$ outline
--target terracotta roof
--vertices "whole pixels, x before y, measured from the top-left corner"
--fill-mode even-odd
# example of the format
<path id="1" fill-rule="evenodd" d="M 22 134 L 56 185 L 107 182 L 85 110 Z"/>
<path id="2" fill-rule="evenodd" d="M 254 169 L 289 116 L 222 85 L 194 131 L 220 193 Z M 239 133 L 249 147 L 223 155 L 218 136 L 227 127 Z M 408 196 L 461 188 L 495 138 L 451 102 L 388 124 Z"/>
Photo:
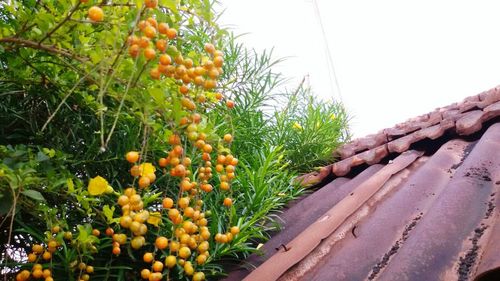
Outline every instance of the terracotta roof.
<path id="1" fill-rule="evenodd" d="M 320 189 L 296 203 L 281 215 L 283 230 L 271 238 L 262 248 L 263 255 L 253 255 L 245 262 L 258 267 L 232 271 L 227 280 L 471 280 L 482 278 L 498 278 L 485 280 L 500 280 L 500 213 L 497 207 L 500 203 L 500 87 L 466 99 L 460 103 L 444 107 L 345 145 L 336 152 L 340 157 L 339 161 L 301 178 L 304 184 L 325 184 Z"/>

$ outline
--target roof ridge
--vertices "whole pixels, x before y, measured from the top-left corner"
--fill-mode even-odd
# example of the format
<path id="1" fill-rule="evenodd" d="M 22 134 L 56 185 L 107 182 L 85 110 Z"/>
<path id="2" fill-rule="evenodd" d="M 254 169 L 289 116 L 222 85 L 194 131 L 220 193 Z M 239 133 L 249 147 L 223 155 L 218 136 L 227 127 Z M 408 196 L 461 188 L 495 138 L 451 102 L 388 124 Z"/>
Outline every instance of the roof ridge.
<path id="1" fill-rule="evenodd" d="M 408 150 L 412 144 L 425 139 L 435 140 L 441 137 L 447 132 L 452 132 L 462 136 L 470 135 L 481 130 L 484 123 L 500 115 L 500 85 L 487 91 L 466 98 L 461 102 L 438 108 L 433 111 L 407 120 L 392 127 L 381 130 L 377 133 L 358 138 L 338 148 L 333 154 L 341 160 L 319 169 L 319 171 L 303 175 L 296 180 L 305 186 L 311 186 L 319 183 L 331 176 L 343 176 L 349 173 L 352 168 L 364 164 L 371 165 L 379 162 L 391 153 L 401 153 Z"/>

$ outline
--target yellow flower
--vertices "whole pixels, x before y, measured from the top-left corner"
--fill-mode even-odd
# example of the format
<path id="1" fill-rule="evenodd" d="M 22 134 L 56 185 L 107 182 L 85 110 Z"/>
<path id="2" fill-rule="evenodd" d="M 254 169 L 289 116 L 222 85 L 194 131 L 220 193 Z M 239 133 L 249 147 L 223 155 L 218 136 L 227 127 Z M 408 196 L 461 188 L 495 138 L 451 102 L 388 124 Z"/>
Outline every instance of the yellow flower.
<path id="1" fill-rule="evenodd" d="M 99 176 L 92 178 L 89 182 L 88 187 L 88 191 L 90 195 L 95 196 L 103 194 L 108 188 L 108 183 L 105 179 L 100 176 Z"/>
<path id="2" fill-rule="evenodd" d="M 149 214 L 149 218 L 147 220 L 148 223 L 153 225 L 157 227 L 161 221 L 161 213 L 159 212 L 152 212 Z"/>
<path id="3" fill-rule="evenodd" d="M 112 186 L 108 185 L 106 188 L 105 192 L 106 194 L 110 194 L 114 192 L 114 190 Z"/>
<path id="4" fill-rule="evenodd" d="M 296 121 L 293 125 L 293 128 L 297 130 L 302 130 L 303 129 L 301 125 L 297 122 Z"/>
<path id="5" fill-rule="evenodd" d="M 335 114 L 332 113 L 330 116 L 330 118 L 333 122 L 334 121 L 336 117 Z"/>
<path id="6" fill-rule="evenodd" d="M 154 166 L 150 163 L 147 162 L 140 165 L 140 169 L 142 172 L 141 176 L 146 176 L 153 173 L 154 174 L 156 170 Z"/>

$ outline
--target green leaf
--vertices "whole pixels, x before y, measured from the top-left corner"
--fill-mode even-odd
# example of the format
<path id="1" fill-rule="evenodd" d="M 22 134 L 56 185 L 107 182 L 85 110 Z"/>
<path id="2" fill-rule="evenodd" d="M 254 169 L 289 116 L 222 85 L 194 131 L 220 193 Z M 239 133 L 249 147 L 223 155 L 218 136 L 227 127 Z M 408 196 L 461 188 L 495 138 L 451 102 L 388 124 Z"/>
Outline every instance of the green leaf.
<path id="1" fill-rule="evenodd" d="M 94 52 L 90 52 L 90 57 L 92 61 L 93 64 L 98 64 L 102 59 L 102 52 L 98 52 L 96 51 Z"/>
<path id="2" fill-rule="evenodd" d="M 146 206 L 150 203 L 158 199 L 162 194 L 160 191 L 159 193 L 157 193 L 150 195 L 148 194 L 143 197 L 143 201 L 145 206 Z"/>
<path id="3" fill-rule="evenodd" d="M 41 35 L 42 33 L 42 32 L 39 28 L 35 27 L 34 26 L 32 30 L 38 35 Z"/>
<path id="4" fill-rule="evenodd" d="M 173 12 L 176 14 L 178 14 L 178 12 L 176 0 L 160 0 L 161 5 L 162 5 L 168 8 Z"/>
<path id="5" fill-rule="evenodd" d="M 169 139 L 169 137 L 173 134 L 172 130 L 166 129 L 164 131 L 163 138 L 165 139 Z"/>
<path id="6" fill-rule="evenodd" d="M 77 225 L 77 228 L 79 232 L 77 239 L 78 240 L 83 243 L 86 243 L 90 234 L 92 229 L 90 225 L 88 224 L 84 225 L 86 226 L 81 225 Z"/>
<path id="7" fill-rule="evenodd" d="M 66 181 L 66 183 L 68 187 L 68 191 L 69 193 L 73 193 L 75 191 L 74 186 L 73 180 L 70 178 L 69 177 Z"/>
<path id="8" fill-rule="evenodd" d="M 45 201 L 45 199 L 41 193 L 37 191 L 33 190 L 26 190 L 22 191 L 22 195 L 23 194 L 28 197 L 29 197 L 38 201 Z"/>
<path id="9" fill-rule="evenodd" d="M 182 106 L 179 98 L 174 97 L 172 98 L 173 108 L 174 120 L 175 120 L 177 124 L 183 116 Z"/>
<path id="10" fill-rule="evenodd" d="M 162 89 L 158 88 L 150 88 L 148 91 L 149 93 L 158 104 L 162 104 L 165 99 L 165 96 Z"/>
<path id="11" fill-rule="evenodd" d="M 50 159 L 47 155 L 40 151 L 40 152 L 37 153 L 36 161 L 41 162 L 46 161 Z"/>
<path id="12" fill-rule="evenodd" d="M 104 205 L 103 208 L 103 212 L 107 220 L 108 224 L 110 224 L 114 222 L 113 216 L 115 208 L 113 205 L 110 209 L 109 205 Z"/>
<path id="13" fill-rule="evenodd" d="M 54 149 L 43 148 L 43 153 L 44 153 L 50 157 L 51 158 L 53 158 L 54 157 L 56 153 Z"/>

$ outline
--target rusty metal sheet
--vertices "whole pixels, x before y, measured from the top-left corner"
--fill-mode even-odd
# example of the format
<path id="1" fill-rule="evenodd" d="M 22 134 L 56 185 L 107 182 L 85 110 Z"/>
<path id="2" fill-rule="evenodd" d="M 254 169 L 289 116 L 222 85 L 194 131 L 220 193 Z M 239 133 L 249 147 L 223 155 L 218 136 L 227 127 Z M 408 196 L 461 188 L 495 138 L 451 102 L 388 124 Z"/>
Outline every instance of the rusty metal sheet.
<path id="1" fill-rule="evenodd" d="M 258 266 L 274 254 L 281 244 L 287 244 L 294 238 L 309 226 L 310 222 L 316 220 L 351 192 L 356 187 L 371 177 L 383 167 L 383 165 L 372 165 L 354 178 L 350 180 L 346 178 L 338 178 L 310 195 L 292 205 L 279 216 L 281 220 L 282 231 L 273 236 L 269 241 L 267 241 L 261 249 L 262 253 L 250 256 L 246 261 L 254 266 Z M 247 268 L 241 268 L 231 272 L 228 277 L 223 280 L 227 281 L 239 281 L 249 274 L 251 270 Z"/>
<path id="2" fill-rule="evenodd" d="M 442 191 L 432 206 L 412 231 L 405 242 L 376 279 L 381 280 L 469 280 L 472 273 L 476 271 L 478 262 L 485 248 L 484 234 L 486 229 L 491 228 L 491 224 L 486 219 L 489 208 L 488 203 L 495 188 L 495 182 L 500 180 L 500 122 L 491 126 L 484 134 L 457 170 L 443 192 Z"/>
<path id="3" fill-rule="evenodd" d="M 385 166 L 373 176 L 361 184 L 354 190 L 352 195 L 346 197 L 327 212 L 296 237 L 260 266 L 249 274 L 244 280 L 251 281 L 253 280 L 258 281 L 275 280 L 292 266 L 303 258 L 317 246 L 321 240 L 328 236 L 348 217 L 374 194 L 378 191 L 391 176 L 405 168 L 415 161 L 423 153 L 415 151 L 407 151 L 399 156 L 391 163 Z"/>
<path id="4" fill-rule="evenodd" d="M 356 165 L 378 163 L 388 152 L 407 153 L 413 143 L 426 139 L 438 140 L 424 145 L 441 144 L 450 139 L 452 144 L 461 143 L 454 131 L 461 135 L 470 135 L 480 131 L 482 135 L 475 134 L 466 138 L 479 140 L 477 146 L 467 146 L 460 162 L 450 166 L 436 166 L 436 171 L 425 170 L 428 165 L 446 153 L 435 153 L 435 148 L 429 147 L 432 159 L 420 168 L 413 170 L 424 157 L 389 177 L 374 193 L 366 193 L 364 202 L 352 200 L 354 196 L 347 196 L 327 212 L 328 215 L 317 220 L 294 238 L 295 232 L 284 236 L 289 243 L 249 275 L 247 280 L 274 280 L 289 270 L 282 278 L 296 277 L 287 280 L 329 280 L 328 269 L 337 272 L 347 280 L 369 279 L 392 280 L 468 280 L 482 278 L 492 270 L 500 270 L 500 238 L 498 203 L 490 198 L 498 198 L 500 166 L 500 124 L 492 124 L 500 114 L 500 86 L 480 94 L 469 97 L 460 102 L 408 120 L 388 129 L 380 130 L 378 134 L 355 140 L 342 147 L 334 153 L 341 156 L 343 160 L 324 167 L 320 173 L 313 173 L 303 176 L 304 181 L 318 182 L 327 177 L 344 176 Z M 420 191 L 435 190 L 426 200 L 418 200 L 417 194 L 413 199 L 405 190 L 411 190 L 406 183 L 392 188 L 393 192 L 387 199 L 376 203 L 375 196 L 402 177 L 407 173 L 420 174 L 414 181 L 427 184 Z M 355 222 L 357 237 L 347 235 L 339 240 L 335 235 L 346 234 L 346 227 Z M 445 178 L 435 175 L 444 167 L 449 167 L 449 183 L 442 188 Z M 366 181 L 372 184 L 381 179 L 380 175 L 392 162 Z M 421 217 L 408 215 L 418 204 L 423 211 Z M 445 144 L 439 151 L 446 150 L 453 155 L 459 155 L 458 150 Z M 393 208 L 392 214 L 380 212 L 392 204 L 403 211 Z M 391 225 L 385 234 L 382 227 L 377 233 L 377 220 L 380 227 Z M 403 242 L 394 243 L 398 235 L 403 235 Z M 324 251 L 335 253 L 330 259 Z M 364 182 L 356 188 L 362 189 L 367 186 Z M 379 156 L 374 149 L 375 143 L 379 149 Z M 487 210 L 493 210 L 485 220 Z M 303 269 L 308 265 L 309 269 L 293 275 Z M 373 236 L 369 239 L 363 238 L 369 234 Z M 373 257 L 380 258 L 373 264 Z M 300 220 L 310 222 L 309 217 Z M 482 126 L 491 126 L 483 131 Z M 421 207 L 424 201 L 428 208 Z M 335 214 L 329 212 L 336 209 Z M 367 252 L 363 257 L 363 249 Z"/>
<path id="5" fill-rule="evenodd" d="M 352 221 L 344 238 L 332 245 L 330 249 L 321 249 L 321 245 L 314 251 L 329 252 L 319 261 L 307 258 L 303 260 L 296 270 L 291 270 L 283 276 L 282 280 L 356 280 L 373 279 L 386 265 L 391 256 L 394 255 L 421 217 L 425 215 L 430 207 L 449 182 L 451 176 L 455 171 L 454 167 L 460 164 L 463 154 L 469 144 L 465 141 L 453 140 L 444 145 L 428 160 L 419 165 L 411 167 L 392 178 L 399 177 L 409 178 L 405 180 L 394 179 L 396 184 L 382 200 L 369 204 L 359 210 L 365 214 L 357 223 L 354 219 L 358 217 L 347 219 Z M 330 237 L 321 244 L 328 244 Z"/>
<path id="6" fill-rule="evenodd" d="M 484 246 L 485 250 L 479 262 L 477 270 L 474 274 L 475 276 L 474 280 L 495 280 L 492 275 L 494 275 L 496 270 L 497 280 L 500 273 L 500 212 L 499 208 L 500 204 L 500 180 L 495 182 L 495 186 L 494 187 L 496 191 L 490 195 L 491 197 L 490 202 L 488 202 L 488 213 L 490 222 L 491 228 L 486 229 L 485 241 Z"/>

